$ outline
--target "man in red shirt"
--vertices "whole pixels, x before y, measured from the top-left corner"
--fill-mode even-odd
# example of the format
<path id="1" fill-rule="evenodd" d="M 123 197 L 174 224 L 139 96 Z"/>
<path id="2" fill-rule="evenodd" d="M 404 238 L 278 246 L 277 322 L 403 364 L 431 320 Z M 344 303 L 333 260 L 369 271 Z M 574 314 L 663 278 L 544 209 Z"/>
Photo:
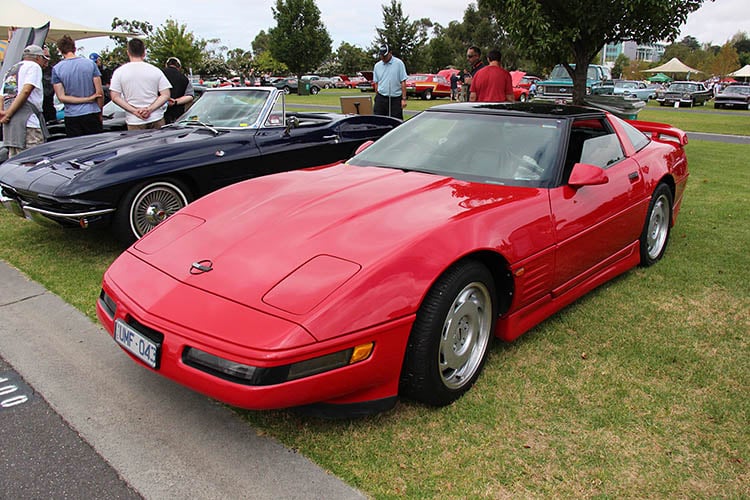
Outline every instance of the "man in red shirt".
<path id="1" fill-rule="evenodd" d="M 474 76 L 471 83 L 469 100 L 479 102 L 514 102 L 512 79 L 509 72 L 500 66 L 501 55 L 499 50 L 494 49 L 489 51 L 487 56 L 489 63 L 487 66 L 479 70 Z"/>

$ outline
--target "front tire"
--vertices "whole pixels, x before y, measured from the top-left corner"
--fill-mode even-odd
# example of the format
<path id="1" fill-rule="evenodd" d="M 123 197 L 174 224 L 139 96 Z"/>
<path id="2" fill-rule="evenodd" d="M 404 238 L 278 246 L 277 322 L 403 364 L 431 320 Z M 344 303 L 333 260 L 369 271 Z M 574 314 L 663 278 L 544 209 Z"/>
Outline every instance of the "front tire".
<path id="1" fill-rule="evenodd" d="M 657 186 L 652 196 L 647 215 L 640 239 L 640 251 L 641 265 L 645 267 L 651 266 L 661 259 L 666 249 L 670 233 L 672 217 L 672 193 L 670 189 L 667 185 L 662 183 Z"/>
<path id="2" fill-rule="evenodd" d="M 319 88 L 315 86 L 311 86 L 310 90 L 310 94 L 315 95 L 317 95 L 320 91 L 320 89 Z"/>
<path id="3" fill-rule="evenodd" d="M 489 270 L 478 261 L 466 260 L 451 267 L 431 287 L 418 311 L 407 345 L 400 382 L 400 393 L 427 405 L 442 406 L 452 403 L 470 389 L 478 377 L 486 360 L 489 343 L 493 334 L 497 312 L 495 284 Z"/>
<path id="4" fill-rule="evenodd" d="M 519 97 L 519 101 L 522 103 L 525 103 L 527 101 L 527 97 L 526 94 L 522 93 Z"/>
<path id="5" fill-rule="evenodd" d="M 433 96 L 432 92 L 431 90 L 427 90 L 423 93 L 422 98 L 425 100 L 432 100 Z"/>
<path id="6" fill-rule="evenodd" d="M 193 197 L 185 185 L 175 179 L 165 179 L 143 183 L 134 187 L 121 199 L 116 213 L 113 227 L 115 234 L 123 243 L 131 244 L 153 229 L 167 218 L 188 204 Z"/>

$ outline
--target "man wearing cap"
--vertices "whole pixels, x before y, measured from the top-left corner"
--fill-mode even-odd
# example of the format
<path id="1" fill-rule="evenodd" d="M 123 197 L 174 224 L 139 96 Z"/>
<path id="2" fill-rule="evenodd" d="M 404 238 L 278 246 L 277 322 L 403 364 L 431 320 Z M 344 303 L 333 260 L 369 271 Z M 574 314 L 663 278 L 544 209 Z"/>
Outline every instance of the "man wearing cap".
<path id="1" fill-rule="evenodd" d="M 102 121 L 103 93 L 101 81 L 101 74 L 96 64 L 90 60 L 77 56 L 75 43 L 67 34 L 58 39 L 57 46 L 64 58 L 53 67 L 52 76 L 52 84 L 59 101 L 65 104 L 65 126 L 67 138 L 93 134 L 102 132 Z"/>
<path id="2" fill-rule="evenodd" d="M 166 67 L 162 70 L 172 86 L 170 90 L 170 98 L 168 101 L 168 107 L 164 116 L 166 123 L 174 123 L 185 111 L 185 106 L 192 102 L 194 98 L 194 90 L 191 81 L 180 71 L 181 63 L 179 59 L 173 56 L 168 58 L 166 62 Z"/>
<path id="3" fill-rule="evenodd" d="M 171 85 L 162 71 L 157 67 L 145 62 L 145 45 L 141 39 L 133 38 L 127 43 L 127 51 L 130 62 L 123 65 L 114 71 L 110 87 L 111 100 L 126 111 L 126 122 L 128 130 L 158 129 L 165 124 L 164 116 L 165 104 L 170 98 L 170 91 Z"/>
<path id="4" fill-rule="evenodd" d="M 373 74 L 373 85 L 376 93 L 373 111 L 375 115 L 383 115 L 403 119 L 403 109 L 406 105 L 406 83 L 407 75 L 404 64 L 401 60 L 393 55 L 388 44 L 384 43 L 379 50 L 380 60 L 375 64 Z"/>
<path id="5" fill-rule="evenodd" d="M 3 84 L 2 92 L 3 96 L 0 112 L 0 122 L 3 126 L 3 144 L 8 150 L 8 158 L 13 157 L 25 149 L 44 142 L 41 123 L 39 119 L 43 103 L 43 92 L 42 69 L 48 62 L 48 58 L 41 47 L 37 45 L 28 45 L 23 52 L 23 60 L 12 67 L 7 74 Z"/>

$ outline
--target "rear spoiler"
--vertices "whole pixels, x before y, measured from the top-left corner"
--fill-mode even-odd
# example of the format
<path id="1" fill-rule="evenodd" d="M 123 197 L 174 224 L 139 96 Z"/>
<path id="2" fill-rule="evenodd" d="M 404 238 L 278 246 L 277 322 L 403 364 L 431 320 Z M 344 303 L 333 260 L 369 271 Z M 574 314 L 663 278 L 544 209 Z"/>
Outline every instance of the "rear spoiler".
<path id="1" fill-rule="evenodd" d="M 688 142 L 687 133 L 670 125 L 662 123 L 633 120 L 625 120 L 630 124 L 645 133 L 650 134 L 652 139 L 657 140 L 675 142 L 684 147 Z"/>

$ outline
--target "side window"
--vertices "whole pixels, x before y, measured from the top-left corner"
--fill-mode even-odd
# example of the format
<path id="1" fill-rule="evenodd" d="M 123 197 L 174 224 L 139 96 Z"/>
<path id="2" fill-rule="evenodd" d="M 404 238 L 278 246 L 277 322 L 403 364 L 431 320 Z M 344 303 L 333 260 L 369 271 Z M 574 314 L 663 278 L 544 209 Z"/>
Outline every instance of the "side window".
<path id="1" fill-rule="evenodd" d="M 605 169 L 624 158 L 619 140 L 614 132 L 609 134 L 587 139 L 583 144 L 581 156 L 581 163 L 595 165 Z"/>
<path id="2" fill-rule="evenodd" d="M 622 127 L 633 146 L 636 151 L 640 150 L 648 144 L 650 140 L 645 134 L 633 126 L 621 119 L 614 117 Z"/>
<path id="3" fill-rule="evenodd" d="M 618 138 L 609 125 L 602 119 L 581 119 L 573 122 L 566 160 L 566 168 L 565 177 L 567 177 L 574 164 L 578 162 L 590 164 L 605 168 L 625 158 Z"/>
<path id="4" fill-rule="evenodd" d="M 278 127 L 283 126 L 285 122 L 285 118 L 284 99 L 283 94 L 279 94 L 270 113 L 269 114 L 263 126 L 266 127 Z"/>

